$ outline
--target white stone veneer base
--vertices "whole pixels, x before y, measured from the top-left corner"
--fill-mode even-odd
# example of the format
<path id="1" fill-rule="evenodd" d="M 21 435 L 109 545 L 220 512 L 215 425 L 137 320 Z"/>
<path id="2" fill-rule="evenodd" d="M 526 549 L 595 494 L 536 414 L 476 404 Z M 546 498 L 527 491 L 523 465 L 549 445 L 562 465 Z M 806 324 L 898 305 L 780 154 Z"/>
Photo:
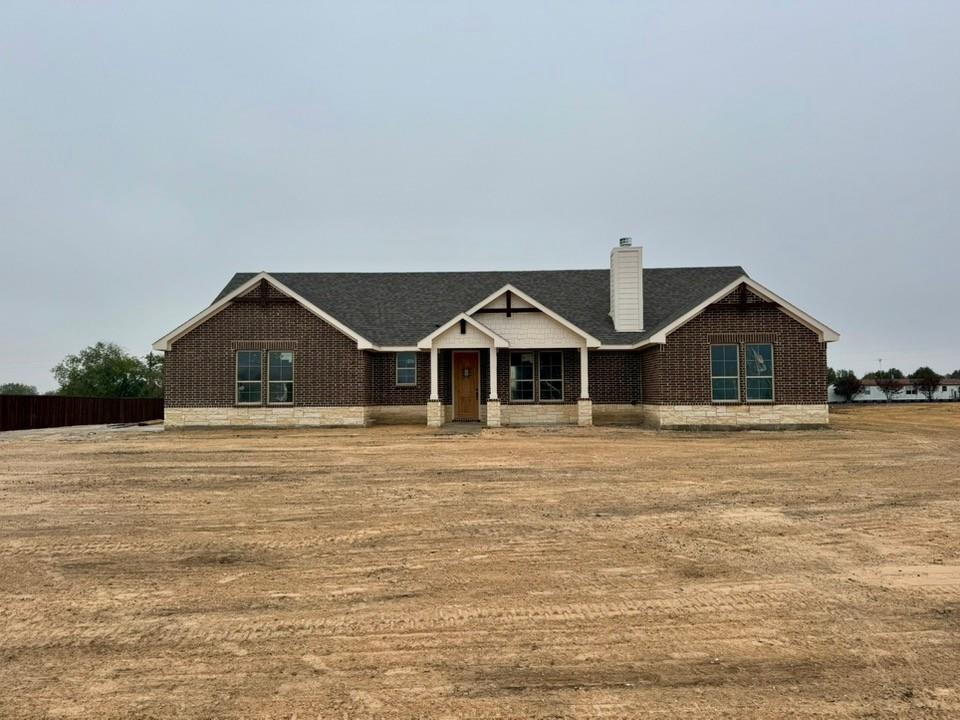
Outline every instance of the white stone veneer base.
<path id="1" fill-rule="evenodd" d="M 361 406 L 339 407 L 270 407 L 257 406 L 251 407 L 193 408 L 164 408 L 164 425 L 168 428 L 199 426 L 364 426 L 369 423 L 371 407 Z"/>
<path id="2" fill-rule="evenodd" d="M 678 428 L 739 428 L 762 427 L 801 427 L 824 426 L 829 424 L 829 412 L 827 404 L 774 404 L 732 405 L 695 405 L 687 406 L 665 405 L 642 405 L 642 413 L 648 423 L 663 429 Z"/>

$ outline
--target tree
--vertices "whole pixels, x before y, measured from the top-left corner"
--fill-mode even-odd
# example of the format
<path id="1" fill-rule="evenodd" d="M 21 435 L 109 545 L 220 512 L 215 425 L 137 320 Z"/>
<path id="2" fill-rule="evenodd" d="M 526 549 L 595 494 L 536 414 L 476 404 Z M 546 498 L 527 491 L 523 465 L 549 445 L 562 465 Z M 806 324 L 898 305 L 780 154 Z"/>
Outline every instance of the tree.
<path id="1" fill-rule="evenodd" d="M 837 373 L 832 367 L 828 367 L 826 375 L 827 384 L 832 385 L 836 382 L 837 378 Z"/>
<path id="2" fill-rule="evenodd" d="M 884 393 L 887 402 L 890 402 L 893 396 L 899 393 L 903 390 L 904 385 L 900 382 L 900 378 L 888 377 L 881 377 L 876 380 L 877 387 Z"/>
<path id="3" fill-rule="evenodd" d="M 904 373 L 897 368 L 893 367 L 887 370 L 870 372 L 864 375 L 862 379 L 872 379 L 876 380 L 887 379 L 902 379 L 905 377 Z"/>
<path id="4" fill-rule="evenodd" d="M 946 376 L 947 378 L 952 379 L 960 379 L 960 369 L 953 371 Z"/>
<path id="5" fill-rule="evenodd" d="M 99 342 L 82 350 L 76 355 L 69 355 L 51 371 L 59 384 L 59 395 L 106 397 L 162 397 L 161 373 L 163 360 L 151 353 L 143 360 L 128 353 L 115 343 Z"/>
<path id="6" fill-rule="evenodd" d="M 844 398 L 846 402 L 850 402 L 853 398 L 861 392 L 863 388 L 863 383 L 852 370 L 839 370 L 836 374 L 836 379 L 834 383 L 834 392 L 838 395 Z"/>
<path id="7" fill-rule="evenodd" d="M 37 395 L 38 393 L 36 386 L 29 385 L 15 382 L 9 382 L 11 383 L 0 384 L 0 395 Z"/>
<path id="8" fill-rule="evenodd" d="M 912 376 L 913 382 L 916 388 L 926 396 L 931 402 L 941 382 L 942 378 L 939 374 L 927 366 L 922 366 L 915 371 Z"/>

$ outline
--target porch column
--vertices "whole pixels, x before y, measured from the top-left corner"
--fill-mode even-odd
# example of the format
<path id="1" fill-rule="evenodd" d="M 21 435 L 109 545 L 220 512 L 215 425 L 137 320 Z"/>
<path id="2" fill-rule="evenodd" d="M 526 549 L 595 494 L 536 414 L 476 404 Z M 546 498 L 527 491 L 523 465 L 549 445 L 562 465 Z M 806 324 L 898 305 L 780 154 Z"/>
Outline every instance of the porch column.
<path id="1" fill-rule="evenodd" d="M 498 397 L 497 378 L 497 349 L 494 347 L 489 347 L 489 382 L 490 390 L 487 405 L 487 427 L 501 427 L 501 404 Z"/>
<path id="2" fill-rule="evenodd" d="M 440 427 L 443 423 L 443 408 L 439 398 L 438 365 L 438 350 L 435 346 L 431 346 L 430 357 L 430 397 L 427 403 L 427 425 L 433 427 Z"/>
<path id="3" fill-rule="evenodd" d="M 580 348 L 580 396 L 578 402 L 578 425 L 583 426 L 588 426 L 592 425 L 592 402 L 589 395 L 589 360 L 588 349 L 585 345 Z"/>

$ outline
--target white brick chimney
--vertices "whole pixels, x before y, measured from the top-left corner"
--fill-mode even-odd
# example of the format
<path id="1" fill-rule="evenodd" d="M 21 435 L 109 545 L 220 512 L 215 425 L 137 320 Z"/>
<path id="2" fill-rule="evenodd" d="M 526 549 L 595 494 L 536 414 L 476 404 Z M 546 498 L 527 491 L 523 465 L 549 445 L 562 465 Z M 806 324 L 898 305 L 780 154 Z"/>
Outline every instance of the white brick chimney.
<path id="1" fill-rule="evenodd" d="M 619 247 L 612 249 L 610 257 L 610 315 L 613 320 L 615 330 L 622 332 L 635 332 L 643 330 L 643 274 L 642 247 L 633 247 L 631 237 L 620 238 Z"/>

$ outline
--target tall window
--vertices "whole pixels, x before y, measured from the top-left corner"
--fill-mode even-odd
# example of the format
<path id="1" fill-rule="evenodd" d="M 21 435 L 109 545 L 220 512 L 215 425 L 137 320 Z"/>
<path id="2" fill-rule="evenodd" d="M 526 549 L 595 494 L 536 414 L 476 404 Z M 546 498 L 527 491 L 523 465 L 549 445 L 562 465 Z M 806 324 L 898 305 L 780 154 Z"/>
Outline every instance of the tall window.
<path id="1" fill-rule="evenodd" d="M 237 356 L 237 404 L 260 404 L 262 389 L 262 353 L 258 351 L 238 351 Z"/>
<path id="2" fill-rule="evenodd" d="M 510 354 L 510 401 L 534 401 L 534 371 L 535 353 L 529 352 Z"/>
<path id="3" fill-rule="evenodd" d="M 748 401 L 773 401 L 773 350 L 771 344 L 747 344 L 745 349 L 746 355 L 746 396 Z"/>
<path id="4" fill-rule="evenodd" d="M 292 352 L 282 351 L 270 351 L 269 355 L 269 381 L 268 400 L 270 404 L 292 404 L 294 387 L 293 376 L 293 363 L 294 357 Z"/>
<path id="5" fill-rule="evenodd" d="M 417 356 L 415 352 L 398 352 L 396 355 L 396 384 L 399 386 L 412 386 L 417 384 Z"/>
<path id="6" fill-rule="evenodd" d="M 562 352 L 557 351 L 539 352 L 539 396 L 541 402 L 554 401 L 563 401 L 563 367 Z"/>
<path id="7" fill-rule="evenodd" d="M 711 374 L 712 396 L 713 401 L 739 401 L 739 373 L 738 346 L 734 344 L 711 345 Z"/>

